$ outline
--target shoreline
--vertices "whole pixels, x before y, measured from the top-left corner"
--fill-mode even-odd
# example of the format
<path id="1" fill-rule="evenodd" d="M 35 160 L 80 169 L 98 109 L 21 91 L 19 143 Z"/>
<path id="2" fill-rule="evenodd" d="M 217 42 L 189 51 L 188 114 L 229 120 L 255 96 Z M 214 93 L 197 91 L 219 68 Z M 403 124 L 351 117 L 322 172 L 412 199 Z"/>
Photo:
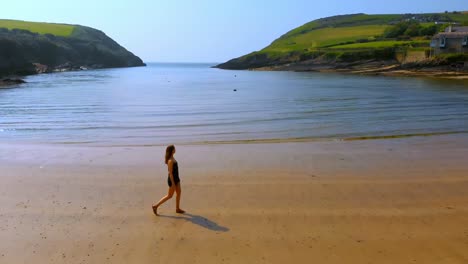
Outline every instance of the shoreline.
<path id="1" fill-rule="evenodd" d="M 426 68 L 422 67 L 418 68 L 410 68 L 404 67 L 400 64 L 394 64 L 385 62 L 381 62 L 382 66 L 375 66 L 376 62 L 372 62 L 368 64 L 366 63 L 346 68 L 341 65 L 329 64 L 320 64 L 314 65 L 300 64 L 290 64 L 274 66 L 268 66 L 250 69 L 248 70 L 257 71 L 285 71 L 308 72 L 331 73 L 337 73 L 361 75 L 389 76 L 402 77 L 420 77 L 440 79 L 463 80 L 468 80 L 468 70 L 456 71 L 451 69 L 431 68 Z"/>
<path id="2" fill-rule="evenodd" d="M 311 155 L 319 157 L 331 153 L 353 156 L 365 155 L 370 151 L 384 157 L 391 157 L 397 154 L 392 151 L 396 149 L 404 150 L 406 156 L 410 152 L 417 153 L 421 156 L 414 156 L 422 161 L 434 159 L 438 154 L 436 149 L 441 148 L 451 151 L 440 153 L 451 157 L 444 162 L 458 162 L 463 158 L 458 151 L 468 150 L 468 134 L 449 134 L 424 137 L 385 138 L 374 140 L 307 141 L 287 142 L 263 142 L 255 144 L 242 143 L 232 144 L 227 143 L 213 144 L 175 144 L 186 151 L 181 158 L 189 162 L 187 166 L 202 167 L 198 163 L 203 159 L 208 163 L 212 162 L 217 164 L 216 169 L 224 169 L 231 162 L 237 163 L 246 162 L 251 165 L 253 161 L 258 164 L 263 163 L 267 169 L 271 168 L 269 163 L 278 164 L 285 156 L 292 155 L 285 162 L 292 162 L 291 158 L 303 155 Z M 160 145 L 142 146 L 138 145 L 120 146 L 99 146 L 56 144 L 39 144 L 0 142 L 0 166 L 11 164 L 23 165 L 43 163 L 55 165 L 65 164 L 74 165 L 80 164 L 93 166 L 110 165 L 127 166 L 142 165 L 146 166 L 154 164 L 161 166 L 165 164 L 159 164 L 157 159 L 163 156 L 166 145 Z M 219 153 L 223 157 L 232 157 L 225 160 L 219 160 L 220 156 L 209 157 L 212 151 Z M 306 171 L 313 168 L 308 165 L 300 169 Z M 369 160 L 360 160 L 358 165 L 365 163 Z M 294 161 L 302 164 L 302 160 Z M 248 165 L 243 169 L 251 169 Z M 402 157 L 393 157 L 392 159 L 398 159 Z M 290 164 L 286 163 L 288 169 Z M 195 153 L 200 151 L 200 155 Z M 381 162 L 386 162 L 383 158 Z"/>
<path id="3" fill-rule="evenodd" d="M 24 79 L 29 76 L 32 76 L 42 74 L 50 74 L 68 72 L 91 71 L 96 70 L 107 69 L 130 68 L 141 67 L 145 67 L 148 65 L 144 62 L 143 65 L 132 66 L 112 67 L 103 67 L 81 66 L 66 66 L 69 68 L 63 68 L 64 66 L 53 67 L 49 70 L 45 70 L 38 67 L 34 73 L 22 75 L 8 75 L 0 76 L 0 88 L 5 87 L 10 87 L 16 85 L 27 83 Z M 41 65 L 44 69 L 49 67 L 45 65 Z"/>
<path id="4" fill-rule="evenodd" d="M 260 66 L 253 68 L 236 66 L 234 69 L 229 66 L 225 66 L 219 67 L 224 64 L 221 64 L 211 67 L 226 70 L 239 70 L 262 71 L 282 71 L 305 72 L 332 73 L 337 73 L 363 75 L 389 76 L 406 77 L 423 77 L 439 79 L 468 80 L 468 70 L 467 66 L 461 68 L 450 65 L 426 65 L 424 61 L 415 62 L 403 64 L 395 60 L 372 60 L 349 62 L 330 62 L 318 60 L 305 61 L 289 63 L 272 66 Z M 468 66 L 468 61 L 464 63 Z M 419 63 L 422 65 L 417 65 Z"/>
<path id="5" fill-rule="evenodd" d="M 180 146 L 205 146 L 228 145 L 249 145 L 302 143 L 318 143 L 341 142 L 364 141 L 379 141 L 418 138 L 426 138 L 450 136 L 463 136 L 468 134 L 468 131 L 449 131 L 445 132 L 420 133 L 404 134 L 369 135 L 342 137 L 308 137 L 286 138 L 243 139 L 231 140 L 196 141 L 192 142 L 188 141 L 184 142 L 170 142 Z M 107 143 L 105 144 L 94 141 L 57 142 L 41 142 L 37 141 L 23 142 L 4 142 L 0 141 L 0 146 L 20 146 L 57 147 L 61 148 L 63 147 L 104 148 L 140 148 L 163 147 L 171 143 L 158 143 L 140 142 L 135 144 L 117 143 Z"/>

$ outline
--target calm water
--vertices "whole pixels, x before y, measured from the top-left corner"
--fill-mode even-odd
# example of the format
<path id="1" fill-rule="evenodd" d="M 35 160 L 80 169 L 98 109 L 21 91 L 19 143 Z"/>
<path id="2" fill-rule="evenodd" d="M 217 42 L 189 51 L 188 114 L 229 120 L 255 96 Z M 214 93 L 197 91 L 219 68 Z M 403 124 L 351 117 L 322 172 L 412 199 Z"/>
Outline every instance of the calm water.
<path id="1" fill-rule="evenodd" d="M 149 64 L 149 67 L 73 72 L 29 76 L 26 84 L 11 88 L 0 88 L 0 142 L 37 143 L 68 143 L 99 145 L 155 145 L 171 143 L 197 143 L 254 140 L 286 140 L 290 139 L 329 140 L 408 135 L 427 135 L 445 133 L 468 133 L 468 83 L 456 81 L 441 81 L 413 78 L 369 77 L 333 74 L 276 72 L 227 71 L 209 68 L 209 64 Z"/>

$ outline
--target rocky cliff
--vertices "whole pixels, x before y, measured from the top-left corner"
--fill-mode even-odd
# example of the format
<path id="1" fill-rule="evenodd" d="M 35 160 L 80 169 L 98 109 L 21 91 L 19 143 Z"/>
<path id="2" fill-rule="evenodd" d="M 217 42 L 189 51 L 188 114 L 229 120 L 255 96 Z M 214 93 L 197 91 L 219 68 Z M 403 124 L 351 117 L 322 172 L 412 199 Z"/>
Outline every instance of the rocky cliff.
<path id="1" fill-rule="evenodd" d="M 33 74 L 39 72 L 47 72 L 94 68 L 105 68 L 124 67 L 145 66 L 142 60 L 121 46 L 101 31 L 89 27 L 70 25 L 65 25 L 72 28 L 69 35 L 63 35 L 47 33 L 39 33 L 24 29 L 2 27 L 2 23 L 0 23 L 0 76 L 11 75 L 22 75 Z M 46 27 L 50 24 L 43 23 Z M 21 21 L 23 24 L 28 22 Z"/>

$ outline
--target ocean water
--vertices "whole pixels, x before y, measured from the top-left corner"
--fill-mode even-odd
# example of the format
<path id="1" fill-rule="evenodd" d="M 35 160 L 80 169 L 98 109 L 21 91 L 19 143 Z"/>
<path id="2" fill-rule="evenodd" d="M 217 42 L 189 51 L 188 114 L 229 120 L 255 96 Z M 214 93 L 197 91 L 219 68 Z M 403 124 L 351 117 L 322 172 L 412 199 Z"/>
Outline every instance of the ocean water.
<path id="1" fill-rule="evenodd" d="M 17 143 L 76 144 L 100 146 L 131 146 L 175 144 L 197 144 L 303 140 L 352 140 L 468 133 L 468 83 L 464 81 L 450 81 L 416 78 L 365 76 L 314 73 L 241 71 L 229 71 L 210 68 L 210 64 L 150 64 L 146 67 L 96 70 L 37 75 L 26 77 L 26 84 L 0 89 L 0 142 Z"/>

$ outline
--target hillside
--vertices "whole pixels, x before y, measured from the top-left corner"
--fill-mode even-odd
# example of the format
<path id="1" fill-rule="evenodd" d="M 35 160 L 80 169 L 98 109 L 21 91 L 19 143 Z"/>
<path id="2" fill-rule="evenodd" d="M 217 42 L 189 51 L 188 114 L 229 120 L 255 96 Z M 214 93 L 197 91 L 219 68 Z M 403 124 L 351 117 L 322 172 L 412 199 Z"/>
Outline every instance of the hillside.
<path id="1" fill-rule="evenodd" d="M 215 67 L 226 69 L 248 69 L 266 67 L 274 67 L 282 65 L 299 63 L 312 60 L 331 63 L 336 62 L 353 62 L 363 60 L 388 60 L 395 59 L 399 53 L 415 50 L 423 53 L 428 50 L 431 36 L 445 28 L 448 23 L 468 24 L 468 12 L 449 12 L 434 14 L 407 14 L 373 15 L 361 14 L 343 15 L 324 18 L 312 21 L 290 31 L 283 35 L 261 50 L 240 57 L 221 64 Z"/>
<path id="2" fill-rule="evenodd" d="M 102 68 L 145 66 L 142 60 L 121 46 L 116 42 L 107 36 L 101 31 L 88 27 L 76 25 L 57 24 L 32 22 L 12 20 L 0 20 L 0 76 L 5 75 L 21 75 L 32 74 L 40 72 L 62 71 L 89 68 Z"/>
<path id="3" fill-rule="evenodd" d="M 59 24 L 49 23 L 33 22 L 14 20 L 10 20 L 0 19 L 0 28 L 5 28 L 11 30 L 16 29 L 20 29 L 29 31 L 34 33 L 43 34 L 51 34 L 57 36 L 69 37 L 73 32 L 76 27 L 75 25 Z"/>

